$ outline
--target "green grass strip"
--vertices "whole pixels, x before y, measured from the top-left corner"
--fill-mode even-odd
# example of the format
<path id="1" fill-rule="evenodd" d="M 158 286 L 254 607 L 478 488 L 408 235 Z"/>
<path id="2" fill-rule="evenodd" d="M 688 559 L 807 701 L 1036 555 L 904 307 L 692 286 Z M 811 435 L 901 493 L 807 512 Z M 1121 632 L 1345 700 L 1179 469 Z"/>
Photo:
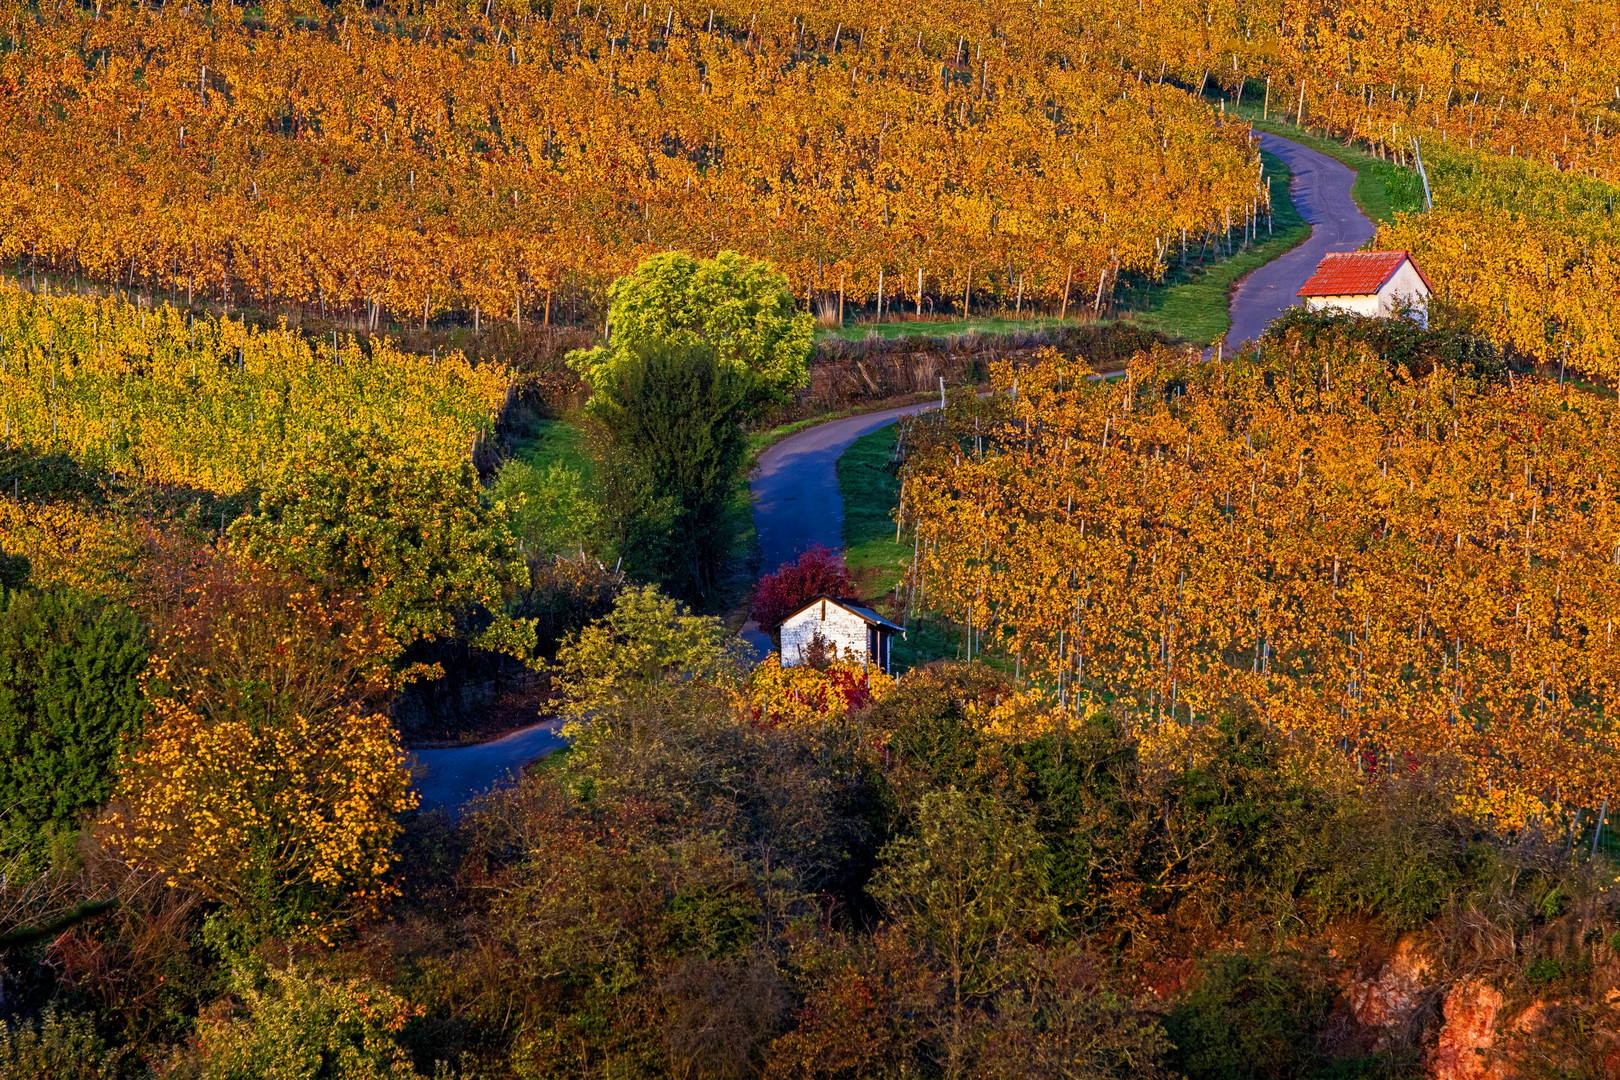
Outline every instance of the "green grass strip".
<path id="1" fill-rule="evenodd" d="M 899 501 L 899 482 L 893 457 L 899 430 L 892 424 L 857 439 L 838 460 L 837 468 L 840 490 L 844 504 L 844 537 L 846 562 L 855 577 L 858 592 L 886 614 L 892 613 L 888 602 L 914 552 L 910 543 L 896 543 L 894 513 Z M 961 628 L 950 628 L 931 612 L 920 612 L 909 624 L 905 638 L 894 641 L 892 656 L 895 672 L 903 672 L 930 661 L 962 655 Z"/>
<path id="2" fill-rule="evenodd" d="M 1422 185 L 1415 170 L 1401 167 L 1357 147 L 1311 133 L 1292 124 L 1274 119 L 1261 119 L 1261 108 L 1246 106 L 1230 110 L 1232 115 L 1252 124 L 1255 129 L 1289 139 L 1338 160 L 1357 172 L 1351 195 L 1365 215 L 1377 224 L 1392 223 L 1396 213 L 1416 213 L 1423 209 Z"/>
<path id="3" fill-rule="evenodd" d="M 822 328 L 817 331 L 818 340 L 837 338 L 850 341 L 864 340 L 871 334 L 886 340 L 893 340 L 904 337 L 940 337 L 971 332 L 988 335 L 998 335 L 1060 327 L 1066 322 L 1053 317 L 1022 319 L 1000 316 L 966 319 L 949 319 L 850 324 L 842 328 Z"/>
<path id="4" fill-rule="evenodd" d="M 1116 296 L 1117 307 L 1125 310 L 1123 318 L 1176 339 L 1206 346 L 1230 329 L 1229 296 L 1232 285 L 1246 274 L 1292 249 L 1309 236 L 1309 229 L 1297 211 L 1289 192 L 1291 172 L 1279 157 L 1264 152 L 1265 171 L 1272 189 L 1273 231 L 1263 241 L 1223 259 L 1209 255 L 1210 261 L 1185 268 L 1175 264 L 1163 280 L 1122 289 Z M 860 324 L 818 331 L 818 338 L 864 339 L 870 333 L 888 340 L 904 337 L 940 337 L 972 331 L 988 335 L 1035 331 L 1063 325 L 1062 321 L 1048 317 L 1025 320 L 1000 317 L 978 319 Z M 1382 164 L 1369 155 L 1361 155 L 1375 164 Z M 1278 132 L 1292 138 L 1292 132 Z"/>
<path id="5" fill-rule="evenodd" d="M 1240 250 L 1229 259 L 1172 270 L 1165 282 L 1122 292 L 1121 303 L 1137 310 L 1129 317 L 1140 325 L 1196 345 L 1208 345 L 1230 329 L 1230 293 L 1237 280 L 1287 252 L 1309 237 L 1310 231 L 1294 204 L 1288 189 L 1293 175 L 1279 157 L 1263 152 L 1265 174 L 1271 187 L 1273 214 L 1272 231 L 1253 246 Z"/>
<path id="6" fill-rule="evenodd" d="M 863 596 L 871 599 L 892 591 L 913 551 L 909 543 L 896 543 L 894 513 L 899 501 L 899 481 L 893 460 L 898 432 L 896 424 L 890 424 L 856 440 L 837 461 L 837 475 L 844 508 L 843 535 L 846 563 L 855 575 Z"/>

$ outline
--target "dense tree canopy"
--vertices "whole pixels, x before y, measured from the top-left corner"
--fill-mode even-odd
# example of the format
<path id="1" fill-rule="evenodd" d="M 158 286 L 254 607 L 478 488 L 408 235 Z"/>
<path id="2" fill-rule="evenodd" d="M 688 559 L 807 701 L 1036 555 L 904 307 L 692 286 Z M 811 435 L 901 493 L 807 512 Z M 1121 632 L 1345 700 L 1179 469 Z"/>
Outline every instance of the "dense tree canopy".
<path id="1" fill-rule="evenodd" d="M 631 577 L 656 582 L 688 602 L 701 599 L 713 591 L 736 534 L 749 447 L 740 426 L 749 392 L 748 378 L 720 362 L 713 348 L 703 343 L 675 346 L 654 341 L 613 367 L 611 378 L 599 387 L 589 407 L 599 427 L 597 446 L 597 477 L 607 542 Z"/>
<path id="2" fill-rule="evenodd" d="M 526 584 L 526 571 L 508 529 L 506 507 L 487 503 L 470 462 L 450 470 L 416 458 L 396 439 L 377 432 L 338 433 L 294 460 L 266 486 L 257 513 L 232 525 L 231 538 L 247 558 L 300 573 L 335 593 L 359 594 L 401 648 L 466 630 L 480 611 L 494 619 L 480 635 L 480 641 L 527 656 L 533 652 L 533 627 L 504 616 L 507 590 Z"/>
<path id="3" fill-rule="evenodd" d="M 633 272 L 610 285 L 609 344 L 574 355 L 573 364 L 598 393 L 610 389 L 620 370 L 651 347 L 661 345 L 684 351 L 703 343 L 711 347 L 721 367 L 744 379 L 752 409 L 779 403 L 808 382 L 807 362 L 812 346 L 813 326 L 811 316 L 798 310 L 786 277 L 767 263 L 724 250 L 712 259 L 695 259 L 680 251 L 650 256 Z"/>
<path id="4" fill-rule="evenodd" d="M 148 686 L 152 714 L 121 775 L 107 836 L 129 860 L 224 905 L 249 941 L 266 934 L 323 934 L 371 909 L 384 894 L 399 814 L 415 804 L 397 734 L 386 713 L 395 645 L 382 620 L 358 597 L 337 595 L 294 574 L 213 554 L 177 583 L 180 601 L 162 614 Z"/>
<path id="5" fill-rule="evenodd" d="M 145 707 L 140 680 L 147 663 L 148 635 L 135 612 L 66 593 L 0 595 L 0 811 L 0 857 L 19 853 L 42 859 L 51 833 L 74 829 L 80 817 L 107 800 L 125 740 L 139 732 Z"/>

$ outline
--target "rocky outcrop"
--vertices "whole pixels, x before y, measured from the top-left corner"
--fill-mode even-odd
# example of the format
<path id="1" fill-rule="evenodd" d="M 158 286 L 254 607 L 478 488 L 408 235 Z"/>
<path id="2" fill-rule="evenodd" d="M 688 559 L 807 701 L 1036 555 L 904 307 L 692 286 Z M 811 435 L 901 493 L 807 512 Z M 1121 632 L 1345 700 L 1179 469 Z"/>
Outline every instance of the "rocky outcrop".
<path id="1" fill-rule="evenodd" d="M 1344 990 L 1345 1002 L 1357 1024 L 1373 1035 L 1371 1049 L 1384 1050 L 1393 1040 L 1407 1036 L 1414 1021 L 1428 1013 L 1434 996 L 1438 964 L 1413 934 L 1402 934 L 1387 957 L 1364 977 L 1350 979 Z"/>
<path id="2" fill-rule="evenodd" d="M 1429 1056 L 1427 1072 L 1437 1080 L 1505 1080 L 1502 1066 L 1492 1053 L 1495 1048 L 1504 997 L 1498 990 L 1479 979 L 1463 979 L 1453 984 L 1445 996 L 1442 1012 L 1443 1018 L 1434 1047 Z"/>
<path id="3" fill-rule="evenodd" d="M 1327 1048 L 1337 1055 L 1392 1054 L 1435 1080 L 1517 1080 L 1526 1073 L 1519 1067 L 1533 1059 L 1565 1067 L 1580 1063 L 1572 1074 L 1620 1079 L 1620 1038 L 1614 1031 L 1620 991 L 1608 990 L 1606 999 L 1581 1007 L 1557 993 L 1511 1001 L 1496 982 L 1476 974 L 1460 976 L 1447 971 L 1434 940 L 1407 933 L 1386 948 L 1363 940 L 1364 951 L 1353 974 L 1341 977 L 1340 1018 L 1327 1034 Z M 1571 1008 L 1581 1008 L 1585 1015 L 1583 1033 L 1575 1035 L 1566 1023 Z"/>

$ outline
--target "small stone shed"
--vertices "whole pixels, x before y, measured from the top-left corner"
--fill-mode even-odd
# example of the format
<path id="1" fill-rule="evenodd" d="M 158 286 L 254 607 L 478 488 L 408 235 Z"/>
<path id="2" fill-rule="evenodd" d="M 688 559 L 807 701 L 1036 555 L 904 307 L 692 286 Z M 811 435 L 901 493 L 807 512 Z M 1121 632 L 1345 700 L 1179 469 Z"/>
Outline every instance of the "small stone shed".
<path id="1" fill-rule="evenodd" d="M 1427 326 L 1428 300 L 1432 292 L 1431 286 L 1406 250 L 1329 254 L 1321 260 L 1314 274 L 1297 292 L 1309 310 L 1340 310 L 1371 317 L 1388 317 L 1405 308 L 1420 325 Z"/>
<path id="2" fill-rule="evenodd" d="M 810 601 L 786 617 L 779 625 L 783 666 L 795 666 L 805 662 L 818 634 L 839 658 L 850 654 L 886 672 L 890 671 L 890 649 L 893 635 L 903 633 L 903 629 L 852 599 L 822 595 Z"/>

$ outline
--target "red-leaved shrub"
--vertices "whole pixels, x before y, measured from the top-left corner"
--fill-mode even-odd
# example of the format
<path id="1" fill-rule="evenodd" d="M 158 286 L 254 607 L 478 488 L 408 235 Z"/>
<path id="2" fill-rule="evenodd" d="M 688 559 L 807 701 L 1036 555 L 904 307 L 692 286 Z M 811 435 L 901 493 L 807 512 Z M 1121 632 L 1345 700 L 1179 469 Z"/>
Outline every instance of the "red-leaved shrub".
<path id="1" fill-rule="evenodd" d="M 851 578 L 841 553 L 818 544 L 803 552 L 795 562 L 783 564 L 776 572 L 762 577 L 754 589 L 752 600 L 752 616 L 761 628 L 771 629 L 802 605 L 820 595 L 847 596 L 852 590 Z"/>

